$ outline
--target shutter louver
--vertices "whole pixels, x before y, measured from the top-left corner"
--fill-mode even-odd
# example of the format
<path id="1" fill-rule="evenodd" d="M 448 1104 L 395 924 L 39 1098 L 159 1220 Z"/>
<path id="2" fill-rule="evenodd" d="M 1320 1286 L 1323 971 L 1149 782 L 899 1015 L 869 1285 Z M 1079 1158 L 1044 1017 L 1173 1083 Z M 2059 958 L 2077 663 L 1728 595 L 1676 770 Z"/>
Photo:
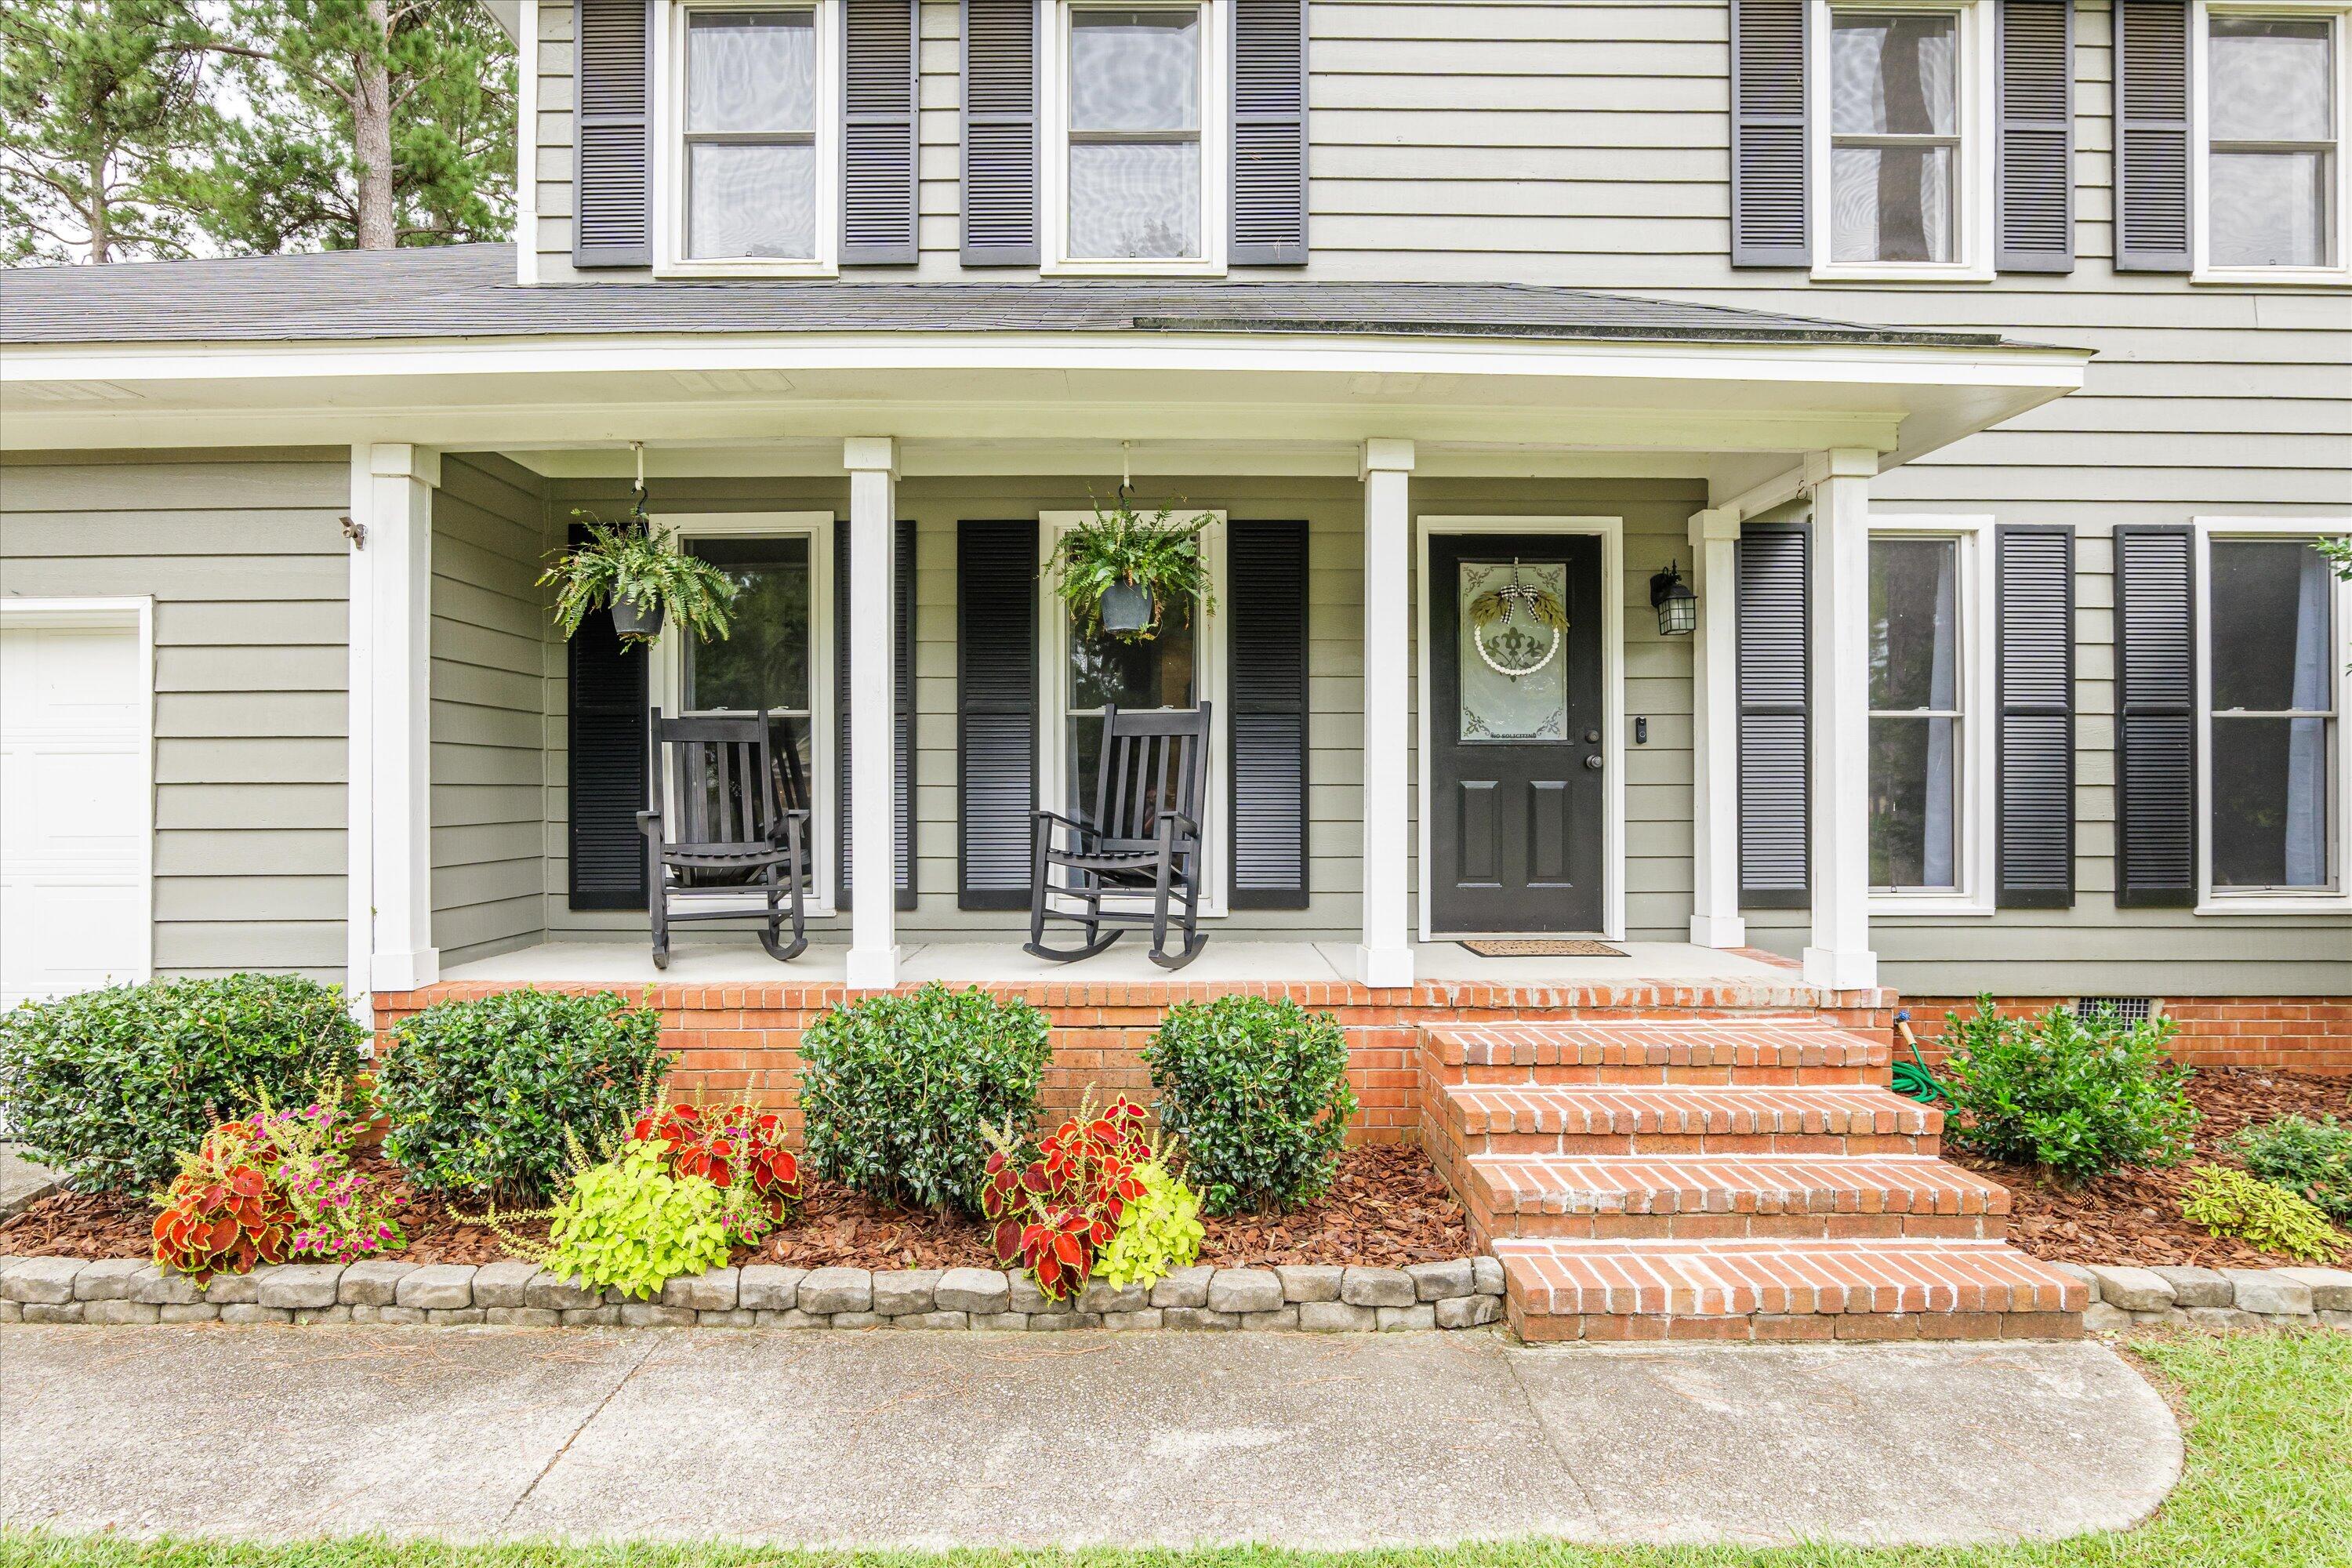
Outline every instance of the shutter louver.
<path id="1" fill-rule="evenodd" d="M 1304 266 L 1307 263 L 1307 13 L 1306 0 L 1235 0 L 1233 19 L 1232 229 L 1229 259 L 1236 266 Z"/>
<path id="2" fill-rule="evenodd" d="M 2000 0 L 1998 15 L 1999 44 L 1997 184 L 1998 227 L 1996 267 L 2002 271 L 2069 273 L 2074 268 L 2072 48 L 2073 41 L 2072 0 Z"/>
<path id="3" fill-rule="evenodd" d="M 2074 902 L 2074 558 L 2072 529 L 2062 526 L 2013 525 L 1996 529 L 1998 618 L 1997 906 L 2018 908 L 2065 908 Z"/>
<path id="4" fill-rule="evenodd" d="M 1232 846 L 1231 904 L 1234 908 L 1304 909 L 1308 900 L 1307 838 L 1308 690 L 1307 680 L 1308 529 L 1304 522 L 1234 522 L 1228 528 Z"/>
<path id="5" fill-rule="evenodd" d="M 2115 62 L 2116 89 L 2115 267 L 2119 270 L 2185 272 L 2191 267 L 2190 123 L 2190 34 L 2186 0 L 2116 0 Z"/>
<path id="6" fill-rule="evenodd" d="M 844 21 L 843 221 L 841 259 L 845 265 L 913 265 L 917 260 L 917 0 L 845 0 Z"/>
<path id="7" fill-rule="evenodd" d="M 912 761 L 914 710 L 913 642 L 916 529 L 913 520 L 899 520 L 894 558 L 894 637 L 896 643 L 894 693 L 894 904 L 902 910 L 916 908 L 912 862 Z M 849 674 L 850 652 L 846 606 L 849 603 L 848 552 L 845 539 L 834 552 L 835 570 L 837 774 L 836 909 L 851 908 Z"/>
<path id="8" fill-rule="evenodd" d="M 1009 910 L 1028 908 L 1032 865 L 1032 815 L 1039 797 L 1037 779 L 1037 524 L 1031 521 L 962 521 L 958 537 L 958 640 L 959 909 Z"/>
<path id="9" fill-rule="evenodd" d="M 1809 903 L 1809 529 L 1798 524 L 1748 524 L 1738 540 L 1737 602 L 1740 902 L 1749 908 L 1803 908 Z"/>
<path id="10" fill-rule="evenodd" d="M 1039 210 L 1038 0 L 962 0 L 961 261 L 967 267 L 1034 266 L 1040 262 Z"/>
<path id="11" fill-rule="evenodd" d="M 1731 260 L 1738 268 L 1800 268 L 1811 265 L 1808 223 L 1809 165 L 1805 91 L 1808 0 L 1731 0 Z"/>
<path id="12" fill-rule="evenodd" d="M 2116 685 L 2116 904 L 2123 906 L 2185 907 L 2195 904 L 2197 876 L 2194 558 L 2191 534 L 2186 527 L 2120 527 L 2114 532 Z"/>
<path id="13" fill-rule="evenodd" d="M 651 0 L 575 0 L 576 43 L 573 267 L 584 268 L 651 266 Z"/>
<path id="14" fill-rule="evenodd" d="M 624 648 L 614 631 L 609 612 L 598 609 L 585 617 L 568 647 L 569 905 L 574 910 L 643 910 L 646 907 L 647 845 L 635 816 L 648 804 L 647 652 Z"/>

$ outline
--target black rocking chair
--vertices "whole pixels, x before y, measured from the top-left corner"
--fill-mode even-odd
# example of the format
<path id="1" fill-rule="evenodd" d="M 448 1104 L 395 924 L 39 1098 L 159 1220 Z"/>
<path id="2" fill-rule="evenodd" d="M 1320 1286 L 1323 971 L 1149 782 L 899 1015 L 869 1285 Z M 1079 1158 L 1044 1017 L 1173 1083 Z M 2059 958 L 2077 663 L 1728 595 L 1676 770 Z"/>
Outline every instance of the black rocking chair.
<path id="1" fill-rule="evenodd" d="M 1203 702 L 1196 710 L 1124 711 L 1107 706 L 1092 820 L 1080 822 L 1043 808 L 1034 813 L 1030 954 L 1062 963 L 1083 959 L 1105 951 L 1130 927 L 1149 926 L 1152 931 L 1151 961 L 1166 969 L 1179 969 L 1197 956 L 1206 942 L 1197 930 L 1202 844 L 1200 820 L 1213 705 Z M 1071 921 L 1085 927 L 1086 942 L 1076 950 L 1047 947 L 1044 941 L 1047 921 Z M 1172 902 L 1179 901 L 1183 946 L 1172 955 L 1166 949 Z M 1107 897 L 1149 895 L 1151 909 L 1104 908 Z M 1052 881 L 1056 870 L 1072 874 L 1066 885 Z"/>
<path id="2" fill-rule="evenodd" d="M 806 947 L 803 898 L 809 816 L 778 772 L 766 714 L 667 718 L 656 708 L 650 714 L 650 803 L 637 818 L 647 841 L 653 958 L 657 969 L 668 966 L 670 925 L 677 921 L 760 919 L 761 946 L 779 962 L 793 960 Z M 746 892 L 765 892 L 765 910 L 742 908 Z M 793 931 L 789 943 L 781 930 L 787 917 Z M 667 815 L 664 804 L 664 778 L 669 782 Z"/>

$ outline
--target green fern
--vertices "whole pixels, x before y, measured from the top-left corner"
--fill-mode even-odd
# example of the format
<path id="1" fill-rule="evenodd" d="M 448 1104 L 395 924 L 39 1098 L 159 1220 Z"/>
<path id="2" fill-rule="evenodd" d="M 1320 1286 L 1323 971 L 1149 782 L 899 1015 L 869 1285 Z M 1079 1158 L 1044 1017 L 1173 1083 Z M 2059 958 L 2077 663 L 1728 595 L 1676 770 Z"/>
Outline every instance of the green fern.
<path id="1" fill-rule="evenodd" d="M 1155 601 L 1150 624 L 1124 639 L 1136 642 L 1155 637 L 1166 606 L 1198 601 L 1204 615 L 1215 607 L 1202 534 L 1215 521 L 1213 515 L 1204 511 L 1181 523 L 1172 521 L 1172 505 L 1147 519 L 1122 499 L 1108 510 L 1097 504 L 1093 517 L 1065 532 L 1047 568 L 1057 573 L 1054 592 L 1077 616 L 1082 632 L 1092 636 L 1099 627 L 1099 600 L 1108 589 L 1124 584 L 1147 590 Z"/>
<path id="2" fill-rule="evenodd" d="M 587 542 L 556 554 L 538 582 L 559 588 L 552 614 L 566 638 L 573 637 L 588 613 L 625 599 L 646 611 L 656 608 L 701 640 L 724 639 L 730 634 L 729 615 L 740 586 L 715 565 L 677 547 L 673 531 L 665 529 L 639 510 L 616 524 L 575 510 L 590 535 Z M 624 640 L 648 642 L 651 637 L 632 637 Z"/>

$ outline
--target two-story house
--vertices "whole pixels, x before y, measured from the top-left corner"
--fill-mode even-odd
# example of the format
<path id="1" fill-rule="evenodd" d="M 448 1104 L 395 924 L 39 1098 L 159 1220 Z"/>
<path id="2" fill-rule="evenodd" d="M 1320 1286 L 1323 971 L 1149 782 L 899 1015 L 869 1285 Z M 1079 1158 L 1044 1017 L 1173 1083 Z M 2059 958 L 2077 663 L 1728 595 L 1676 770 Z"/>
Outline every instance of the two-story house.
<path id="1" fill-rule="evenodd" d="M 1171 996 L 1251 985 L 1346 1011 L 1376 1134 L 1433 1125 L 1412 1026 L 1435 1016 L 1803 1008 L 1882 1032 L 1895 1000 L 2141 998 L 2178 1019 L 2190 1057 L 2352 1070 L 2352 595 L 2315 546 L 2352 528 L 2352 2 L 2308 0 L 505 0 L 523 56 L 516 244 L 52 270 L 0 279 L 0 617 L 7 779 L 5 996 L 118 978 L 260 967 L 339 978 L 388 1016 L 474 984 L 652 983 L 704 1071 L 785 1094 L 802 1012 L 843 992 L 935 979 L 1035 987 L 1111 1083 L 1134 1025 Z M 1206 951 L 1172 976 L 1128 944 L 1066 968 L 1027 955 L 1034 811 L 1087 797 L 1107 705 L 1212 710 L 1199 874 Z M 647 955 L 648 710 L 774 712 L 811 810 L 808 950 L 780 966 L 742 933 Z M 641 481 L 648 511 L 750 588 L 723 661 L 678 635 L 625 652 L 599 620 L 567 643 L 535 579 L 582 510 L 619 516 Z M 1040 572 L 1061 532 L 1119 489 L 1210 514 L 1211 594 L 1140 646 L 1085 632 Z M 1505 585 L 1553 595 L 1567 623 L 1500 657 L 1488 607 Z"/>

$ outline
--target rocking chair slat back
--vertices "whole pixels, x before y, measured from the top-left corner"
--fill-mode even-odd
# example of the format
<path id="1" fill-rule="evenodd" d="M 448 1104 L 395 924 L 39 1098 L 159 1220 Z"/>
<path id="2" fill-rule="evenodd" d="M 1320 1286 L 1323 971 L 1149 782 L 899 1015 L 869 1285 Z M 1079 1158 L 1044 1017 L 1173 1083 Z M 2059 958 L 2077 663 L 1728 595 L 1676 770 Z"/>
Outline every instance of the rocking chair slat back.
<path id="1" fill-rule="evenodd" d="M 1106 708 L 1093 821 L 1106 841 L 1115 845 L 1140 845 L 1155 839 L 1160 813 L 1169 810 L 1198 823 L 1204 787 L 1207 738 L 1212 705 L 1204 703 L 1197 710 L 1178 711 L 1122 711 L 1113 705 Z"/>
<path id="2" fill-rule="evenodd" d="M 763 925 L 759 939 L 771 956 L 788 962 L 806 946 L 803 905 L 806 811 L 785 799 L 786 779 L 777 771 L 770 715 L 764 712 L 672 718 L 653 708 L 648 720 L 653 756 L 648 808 L 639 818 L 648 841 L 651 921 L 656 966 L 667 966 L 670 926 L 677 921 L 756 918 Z M 745 895 L 757 896 L 764 907 L 743 908 Z M 793 929 L 789 942 L 782 932 L 787 919 Z"/>
<path id="3" fill-rule="evenodd" d="M 764 715 L 666 718 L 656 709 L 651 718 L 656 754 L 667 752 L 669 763 L 674 846 L 761 843 L 772 837 L 780 823 L 779 784 L 772 762 L 769 722 Z"/>

